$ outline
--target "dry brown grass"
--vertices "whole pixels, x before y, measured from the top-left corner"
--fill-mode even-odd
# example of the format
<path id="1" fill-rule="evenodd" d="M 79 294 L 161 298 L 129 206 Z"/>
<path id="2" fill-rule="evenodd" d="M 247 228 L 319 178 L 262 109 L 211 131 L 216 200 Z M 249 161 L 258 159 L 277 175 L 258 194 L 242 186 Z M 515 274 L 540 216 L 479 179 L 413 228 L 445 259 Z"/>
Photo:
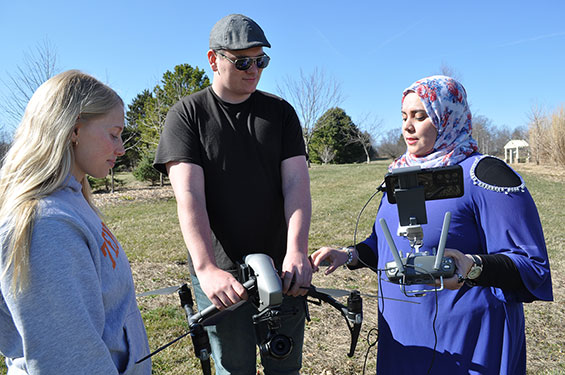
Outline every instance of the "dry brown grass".
<path id="1" fill-rule="evenodd" d="M 350 358 L 346 355 L 349 350 L 349 333 L 344 320 L 334 309 L 325 304 L 321 306 L 309 304 L 311 320 L 306 326 L 303 360 L 303 374 L 312 375 L 338 375 L 361 374 L 366 357 L 366 374 L 375 373 L 376 346 L 371 346 L 376 339 L 377 317 L 376 299 L 369 297 L 363 297 L 364 318 L 362 330 L 354 357 Z M 565 374 L 565 298 L 565 262 L 561 257 L 550 256 L 553 280 L 554 302 L 550 303 L 540 302 L 525 304 L 528 363 L 528 374 Z M 186 265 L 179 263 L 166 263 L 145 261 L 132 264 L 137 287 L 139 291 L 149 290 L 169 285 L 179 285 L 187 279 Z M 319 287 L 350 289 L 360 289 L 364 293 L 377 294 L 376 274 L 368 270 L 359 270 L 352 272 L 340 268 L 330 277 L 325 277 L 319 273 L 314 275 L 313 284 Z M 134 190 L 117 193 L 111 198 L 101 196 L 105 201 L 100 203 L 113 205 L 125 201 L 142 201 L 172 197 L 171 187 L 159 188 L 137 187 L 139 194 Z M 565 170 L 552 166 L 540 166 L 533 164 L 515 164 L 511 166 L 520 173 L 527 173 L 547 180 L 561 183 L 565 182 Z M 147 309 L 163 308 L 178 305 L 178 297 L 174 295 L 157 297 L 140 302 Z M 155 343 L 162 344 L 170 338 L 162 335 L 155 335 Z M 191 350 L 189 342 L 183 344 L 183 351 Z M 164 374 L 173 372 L 157 372 Z M 562 216 L 561 223 L 565 224 Z"/>
<path id="2" fill-rule="evenodd" d="M 538 165 L 534 163 L 517 163 L 511 165 L 513 169 L 520 173 L 530 173 L 542 177 L 551 181 L 558 182 L 565 182 L 565 168 L 555 165 Z"/>
<path id="3" fill-rule="evenodd" d="M 375 374 L 376 346 L 370 347 L 377 337 L 374 332 L 368 337 L 369 332 L 377 327 L 376 310 L 376 299 L 369 297 L 363 297 L 364 318 L 362 330 L 354 357 L 350 358 L 346 355 L 349 350 L 349 334 L 344 320 L 338 312 L 327 305 L 317 306 L 309 303 L 311 320 L 306 326 L 302 373 L 306 375 L 346 375 L 361 374 L 367 353 L 366 374 Z M 558 227 L 549 239 L 553 248 L 560 249 L 550 256 L 555 301 L 551 303 L 537 302 L 525 305 L 528 360 L 528 374 L 565 374 L 565 262 L 561 254 L 565 244 L 561 228 L 565 227 L 565 220 L 562 216 L 554 220 L 560 221 Z M 183 261 L 185 249 L 179 249 L 173 254 L 164 251 L 160 256 L 132 260 L 132 269 L 137 291 L 141 292 L 172 285 L 180 285 L 188 280 L 187 268 Z M 160 359 L 154 362 L 154 374 L 197 374 L 201 372 L 192 352 L 190 339 L 186 338 L 158 355 Z M 169 185 L 163 188 L 138 185 L 128 187 L 113 194 L 95 194 L 95 201 L 106 208 L 140 202 L 171 199 L 173 195 Z M 313 283 L 319 287 L 348 289 L 360 289 L 363 293 L 376 294 L 377 290 L 376 274 L 367 270 L 349 271 L 340 268 L 330 277 L 325 277 L 319 273 L 314 275 Z M 181 322 L 183 317 L 176 294 L 139 299 L 140 307 L 144 313 L 161 310 L 170 311 L 178 315 Z M 565 182 L 565 171 L 557 167 L 537 166 L 530 164 L 514 164 L 514 168 L 519 172 L 528 173 L 550 181 L 561 183 Z M 150 346 L 154 349 L 185 332 L 185 327 L 160 326 L 152 322 L 148 327 Z M 113 230 L 119 232 L 120 223 L 114 223 Z M 168 238 L 181 235 L 177 232 L 168 234 Z M 313 246 L 319 246 L 319 241 L 314 236 Z M 0 374 L 5 374 L 5 367 L 0 364 Z M 349 221 L 355 218 L 345 217 Z M 116 233 L 123 244 L 123 239 Z M 352 211 L 359 209 L 353 206 Z"/>
<path id="4" fill-rule="evenodd" d="M 327 305 L 317 306 L 309 303 L 311 320 L 306 326 L 303 359 L 303 374 L 312 375 L 338 375 L 361 374 L 366 360 L 366 374 L 375 373 L 376 346 L 372 346 L 376 340 L 377 316 L 376 299 L 369 297 L 363 297 L 364 318 L 362 330 L 354 357 L 350 358 L 346 355 L 349 350 L 349 333 L 344 320 L 335 310 Z M 540 302 L 525 304 L 528 363 L 528 374 L 565 374 L 565 276 L 565 262 L 560 257 L 550 256 L 553 278 L 554 302 L 550 303 Z M 325 277 L 319 273 L 314 275 L 313 284 L 322 287 L 348 289 L 360 289 L 364 293 L 377 294 L 376 274 L 367 270 L 359 270 L 352 272 L 340 268 L 330 277 Z M 182 282 L 183 278 L 175 279 L 170 277 L 172 268 L 177 275 L 187 275 L 183 264 L 156 265 L 148 262 L 133 264 L 134 274 L 141 291 Z M 561 183 L 565 182 L 565 171 L 560 168 L 551 166 L 538 166 L 531 164 L 516 164 L 512 167 L 521 173 L 528 173 L 547 180 Z M 178 304 L 177 296 L 155 298 L 147 307 L 167 306 L 167 304 Z M 561 221 L 565 225 L 562 216 Z"/>

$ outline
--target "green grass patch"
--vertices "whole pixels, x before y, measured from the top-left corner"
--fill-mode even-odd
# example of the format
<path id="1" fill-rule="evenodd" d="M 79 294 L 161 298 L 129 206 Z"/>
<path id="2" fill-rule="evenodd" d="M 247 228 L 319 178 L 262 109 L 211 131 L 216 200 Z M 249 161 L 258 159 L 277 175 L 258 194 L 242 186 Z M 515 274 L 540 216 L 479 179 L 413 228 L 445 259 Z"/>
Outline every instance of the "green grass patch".
<path id="1" fill-rule="evenodd" d="M 154 262 L 186 262 L 186 256 L 185 247 L 177 218 L 176 203 L 173 199 L 166 201 L 153 201 L 136 203 L 126 202 L 120 205 L 105 207 L 103 211 L 107 223 L 118 239 L 132 262 L 145 260 L 149 259 Z"/>
<path id="2" fill-rule="evenodd" d="M 550 257 L 555 257 L 562 252 L 565 241 L 565 233 L 563 229 L 565 214 L 565 182 L 556 182 L 532 174 L 524 173 L 522 176 L 537 206 L 540 216 L 548 250 Z"/>
<path id="3" fill-rule="evenodd" d="M 134 202 L 135 187 L 141 184 L 127 174 L 119 174 L 127 189 L 132 188 L 118 205 L 110 205 L 102 208 L 107 224 L 120 241 L 131 262 L 137 290 L 142 291 L 188 282 L 185 247 L 179 227 L 174 199 Z M 565 245 L 565 218 L 564 181 L 556 182 L 532 173 L 521 173 L 537 205 L 541 219 L 551 263 L 555 302 L 525 304 L 528 361 L 528 374 L 565 374 L 565 291 L 565 263 L 560 256 Z M 309 243 L 309 252 L 326 245 L 346 245 L 354 243 L 353 236 L 360 211 L 383 180 L 389 161 L 365 164 L 313 166 L 310 170 L 313 211 Z M 311 307 L 312 320 L 306 327 L 303 374 L 360 374 L 367 344 L 361 340 L 353 360 L 345 357 L 349 339 L 342 318 L 329 309 Z M 177 295 L 139 298 L 138 300 L 149 338 L 151 351 L 187 332 L 187 323 Z M 153 360 L 153 375 L 201 374 L 199 361 L 195 358 L 190 338 L 186 337 L 155 356 Z M 358 288 L 369 293 L 376 292 L 376 277 L 369 271 L 349 272 L 339 269 L 333 277 L 316 276 L 320 287 Z M 381 198 L 380 192 L 366 207 L 359 221 L 357 236 L 358 242 L 370 234 Z M 364 330 L 376 326 L 376 304 L 367 297 L 364 301 Z M 367 373 L 374 373 L 374 348 L 372 348 Z M 6 374 L 6 367 L 0 363 L 0 374 Z"/>
<path id="4" fill-rule="evenodd" d="M 314 166 L 310 169 L 312 204 L 312 219 L 309 240 L 309 246 L 312 251 L 329 244 L 340 245 L 352 244 L 357 221 L 360 211 L 382 182 L 388 166 L 388 161 L 368 164 L 336 165 Z M 371 200 L 360 217 L 357 229 L 357 240 L 363 239 L 369 235 L 378 209 L 381 195 L 380 193 Z"/>

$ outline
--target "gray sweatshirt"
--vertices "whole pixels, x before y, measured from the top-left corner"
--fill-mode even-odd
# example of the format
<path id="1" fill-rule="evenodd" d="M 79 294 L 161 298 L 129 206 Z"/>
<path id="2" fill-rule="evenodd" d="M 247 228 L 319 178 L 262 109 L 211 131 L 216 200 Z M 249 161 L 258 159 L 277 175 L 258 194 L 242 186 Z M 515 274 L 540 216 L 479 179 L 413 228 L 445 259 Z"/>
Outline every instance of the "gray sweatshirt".
<path id="1" fill-rule="evenodd" d="M 132 274 L 126 255 L 118 241 L 87 203 L 81 192 L 81 186 L 74 177 L 69 177 L 66 186 L 41 201 L 33 232 L 29 258 L 29 283 L 22 293 L 15 295 L 10 291 L 11 272 L 0 279 L 0 353 L 6 357 L 9 375 L 14 374 L 104 374 L 150 375 L 151 371 L 150 359 L 136 366 L 134 362 L 149 353 L 146 331 L 136 302 Z M 0 230 L 1 268 L 3 272 L 7 260 L 5 230 Z"/>

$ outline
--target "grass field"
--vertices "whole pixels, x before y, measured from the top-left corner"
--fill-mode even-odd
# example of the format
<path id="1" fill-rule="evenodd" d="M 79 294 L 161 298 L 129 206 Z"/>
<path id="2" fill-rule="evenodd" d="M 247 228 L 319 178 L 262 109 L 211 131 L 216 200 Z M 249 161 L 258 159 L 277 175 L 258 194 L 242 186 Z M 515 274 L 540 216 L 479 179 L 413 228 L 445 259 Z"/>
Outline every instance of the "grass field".
<path id="1" fill-rule="evenodd" d="M 186 252 L 178 226 L 175 204 L 170 187 L 152 188 L 132 183 L 129 176 L 121 175 L 126 182 L 125 188 L 108 200 L 108 194 L 97 194 L 108 225 L 121 242 L 131 262 L 137 291 L 141 292 L 171 285 L 179 285 L 189 280 L 186 264 Z M 536 302 L 525 305 L 528 354 L 528 374 L 565 374 L 565 262 L 559 257 L 565 244 L 564 228 L 565 224 L 564 178 L 540 174 L 533 169 L 520 170 L 538 206 L 548 247 L 551 264 L 555 302 L 549 303 Z M 313 213 L 309 246 L 311 252 L 324 245 L 347 245 L 352 243 L 356 220 L 361 209 L 380 183 L 386 170 L 387 161 L 369 164 L 313 166 L 310 171 L 313 202 Z M 375 373 L 376 346 L 370 346 L 376 337 L 371 329 L 376 328 L 376 304 L 373 298 L 365 298 L 363 328 L 354 358 L 346 357 L 349 346 L 349 334 L 342 317 L 334 310 L 326 306 L 310 306 L 312 320 L 306 325 L 303 374 L 320 375 L 361 374 L 366 355 L 366 374 Z M 137 299 L 147 328 L 152 350 L 183 334 L 187 327 L 177 295 L 154 296 Z M 153 373 L 162 375 L 201 374 L 200 365 L 194 356 L 190 339 L 186 337 L 153 358 Z M 375 274 L 367 270 L 352 272 L 339 269 L 331 278 L 315 274 L 313 283 L 320 287 L 331 287 L 360 290 L 365 293 L 377 294 L 377 282 Z M 363 239 L 370 231 L 380 198 L 378 194 L 361 215 L 357 239 Z M 0 365 L 0 374 L 6 374 L 5 366 Z"/>

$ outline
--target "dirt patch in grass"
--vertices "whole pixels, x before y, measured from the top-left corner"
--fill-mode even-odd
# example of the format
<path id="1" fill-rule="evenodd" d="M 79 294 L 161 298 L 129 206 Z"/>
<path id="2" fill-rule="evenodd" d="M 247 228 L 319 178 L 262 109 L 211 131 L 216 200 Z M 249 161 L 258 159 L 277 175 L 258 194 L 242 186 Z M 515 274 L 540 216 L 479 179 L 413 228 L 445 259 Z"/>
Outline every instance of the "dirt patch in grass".
<path id="1" fill-rule="evenodd" d="M 139 202 L 155 200 L 163 200 L 174 199 L 174 195 L 172 187 L 169 184 L 162 187 L 158 186 L 152 186 L 138 185 L 140 186 L 128 187 L 122 187 L 118 189 L 113 193 L 100 191 L 93 193 L 93 201 L 97 207 L 101 207 L 111 205 L 115 205 L 130 202 L 134 203 Z"/>

